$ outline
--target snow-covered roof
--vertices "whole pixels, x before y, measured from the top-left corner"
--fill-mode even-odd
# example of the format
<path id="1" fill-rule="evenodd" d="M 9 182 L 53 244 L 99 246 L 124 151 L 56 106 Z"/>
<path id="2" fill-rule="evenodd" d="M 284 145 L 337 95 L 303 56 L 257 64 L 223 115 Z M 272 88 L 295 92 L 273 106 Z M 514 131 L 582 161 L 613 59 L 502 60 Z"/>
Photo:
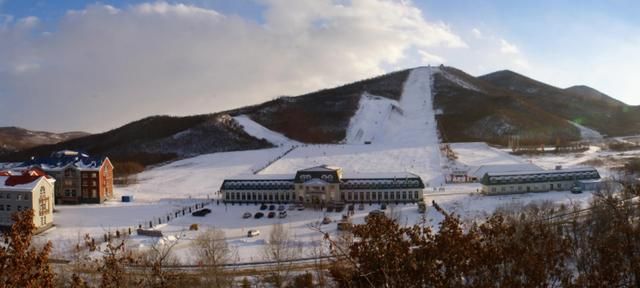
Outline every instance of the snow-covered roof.
<path id="1" fill-rule="evenodd" d="M 298 171 L 305 172 L 325 172 L 336 171 L 341 169 L 340 167 L 325 165 L 327 164 L 304 169 Z"/>
<path id="2" fill-rule="evenodd" d="M 105 157 L 92 157 L 85 153 L 68 150 L 64 150 L 53 153 L 51 157 L 37 158 L 32 159 L 21 164 L 24 167 L 39 167 L 44 170 L 49 171 L 58 171 L 63 170 L 69 167 L 73 167 L 79 170 L 86 170 L 91 171 L 100 169 L 107 158 Z"/>
<path id="3" fill-rule="evenodd" d="M 528 171 L 512 172 L 490 173 L 486 173 L 480 182 L 485 185 L 493 185 L 516 184 L 532 183 L 556 181 L 571 181 L 595 179 L 600 179 L 600 176 L 597 170 L 593 168 L 572 168 L 568 169 L 549 170 L 541 171 Z"/>
<path id="4" fill-rule="evenodd" d="M 40 181 L 48 181 L 53 184 L 55 180 L 48 176 L 42 170 L 38 169 L 30 169 L 28 170 L 22 171 L 19 173 L 8 171 L 3 171 L 0 175 L 0 191 L 30 191 L 37 187 Z"/>
<path id="5" fill-rule="evenodd" d="M 388 172 L 366 173 L 353 173 L 345 172 L 342 178 L 343 180 L 350 179 L 394 179 L 417 178 L 421 178 L 417 175 L 409 172 Z"/>
<path id="6" fill-rule="evenodd" d="M 244 175 L 239 175 L 232 178 L 226 179 L 228 181 L 246 181 L 269 180 L 289 180 L 293 181 L 295 174 L 248 174 Z"/>

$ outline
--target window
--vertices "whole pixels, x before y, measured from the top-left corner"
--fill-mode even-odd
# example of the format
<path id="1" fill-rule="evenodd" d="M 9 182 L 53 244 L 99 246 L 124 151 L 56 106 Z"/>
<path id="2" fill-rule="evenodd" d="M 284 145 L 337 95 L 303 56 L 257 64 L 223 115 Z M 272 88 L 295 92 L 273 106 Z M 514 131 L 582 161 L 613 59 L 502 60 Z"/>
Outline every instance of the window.
<path id="1" fill-rule="evenodd" d="M 0 211 L 4 211 L 4 205 L 0 204 Z"/>
<path id="2" fill-rule="evenodd" d="M 98 173 L 94 172 L 92 173 L 91 174 L 92 179 L 93 178 L 97 178 L 97 174 Z"/>
<path id="3" fill-rule="evenodd" d="M 18 205 L 17 207 L 17 211 L 22 211 L 22 206 Z"/>
<path id="4" fill-rule="evenodd" d="M 97 191 L 95 188 L 91 190 L 91 196 L 92 198 L 96 198 L 97 196 Z"/>
<path id="5" fill-rule="evenodd" d="M 419 199 L 420 198 L 419 195 L 419 191 L 415 191 L 415 199 Z"/>
<path id="6" fill-rule="evenodd" d="M 19 193 L 18 195 L 17 193 L 17 200 L 22 200 L 23 199 L 23 195 Z"/>
<path id="7" fill-rule="evenodd" d="M 6 211 L 11 211 L 11 205 L 6 205 Z"/>
<path id="8" fill-rule="evenodd" d="M 6 195 L 6 199 L 11 199 L 11 194 L 9 193 L 7 194 Z"/>

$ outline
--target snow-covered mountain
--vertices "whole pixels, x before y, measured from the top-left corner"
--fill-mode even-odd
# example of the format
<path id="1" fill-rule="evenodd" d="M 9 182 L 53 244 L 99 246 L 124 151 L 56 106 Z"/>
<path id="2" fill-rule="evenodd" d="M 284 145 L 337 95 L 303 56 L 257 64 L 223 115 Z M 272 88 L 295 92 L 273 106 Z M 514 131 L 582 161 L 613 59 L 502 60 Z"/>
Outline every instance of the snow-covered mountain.
<path id="1" fill-rule="evenodd" d="M 591 128 L 589 135 L 621 135 L 640 134 L 640 108 L 627 105 L 589 88 L 579 87 L 559 89 L 509 71 L 502 71 L 479 77 L 475 77 L 455 68 L 442 66 L 438 67 L 422 67 L 395 72 L 333 88 L 298 96 L 285 96 L 260 104 L 212 114 L 183 117 L 156 116 L 143 119 L 101 134 L 92 135 L 52 145 L 32 148 L 0 157 L 0 161 L 17 161 L 33 156 L 48 154 L 57 149 L 81 149 L 92 154 L 103 155 L 150 164 L 212 152 L 246 150 L 278 146 L 300 145 L 304 143 L 327 144 L 350 143 L 411 143 L 429 138 L 450 142 L 482 141 L 497 144 L 506 144 L 510 136 L 518 135 L 522 144 L 528 141 L 539 144 L 578 140 Z M 412 93 L 406 89 L 415 89 L 420 93 Z M 409 96 L 421 94 L 420 99 Z"/>

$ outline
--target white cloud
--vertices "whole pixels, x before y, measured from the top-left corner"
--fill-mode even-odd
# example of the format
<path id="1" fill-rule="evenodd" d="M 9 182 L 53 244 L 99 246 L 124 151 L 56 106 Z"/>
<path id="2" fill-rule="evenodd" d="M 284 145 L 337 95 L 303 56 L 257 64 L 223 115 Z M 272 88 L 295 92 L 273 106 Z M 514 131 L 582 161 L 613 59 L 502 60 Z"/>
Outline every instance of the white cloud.
<path id="1" fill-rule="evenodd" d="M 476 39 L 481 39 L 483 38 L 483 34 L 482 33 L 478 28 L 473 28 L 471 31 L 473 35 Z"/>
<path id="2" fill-rule="evenodd" d="M 426 51 L 420 50 L 418 52 L 421 57 L 421 60 L 423 64 L 427 64 L 434 65 L 444 64 L 447 60 L 437 55 L 432 54 Z"/>
<path id="3" fill-rule="evenodd" d="M 0 81 L 2 104 L 0 108 L 0 125 L 17 125 L 41 129 L 102 131 L 147 115 L 160 114 L 182 115 L 214 112 L 260 102 L 279 95 L 295 95 L 383 73 L 385 67 L 399 63 L 412 48 L 421 51 L 432 60 L 441 59 L 430 51 L 437 48 L 452 49 L 468 45 L 445 24 L 426 21 L 418 8 L 407 3 L 378 0 L 355 0 L 342 4 L 329 0 L 286 1 L 279 0 L 263 0 L 266 9 L 263 24 L 231 15 L 223 15 L 213 10 L 188 5 L 159 2 L 116 8 L 104 5 L 92 5 L 81 11 L 71 11 L 64 16 L 54 31 L 46 36 L 39 36 L 11 24 L 4 30 L 0 29 Z"/>
<path id="4" fill-rule="evenodd" d="M 519 54 L 520 52 L 517 46 L 513 44 L 510 43 L 504 39 L 500 39 L 500 52 L 506 54 Z"/>
<path id="5" fill-rule="evenodd" d="M 27 17 L 26 17 L 19 19 L 16 25 L 24 29 L 29 29 L 33 28 L 39 24 L 39 20 L 37 17 L 33 16 L 29 16 Z"/>

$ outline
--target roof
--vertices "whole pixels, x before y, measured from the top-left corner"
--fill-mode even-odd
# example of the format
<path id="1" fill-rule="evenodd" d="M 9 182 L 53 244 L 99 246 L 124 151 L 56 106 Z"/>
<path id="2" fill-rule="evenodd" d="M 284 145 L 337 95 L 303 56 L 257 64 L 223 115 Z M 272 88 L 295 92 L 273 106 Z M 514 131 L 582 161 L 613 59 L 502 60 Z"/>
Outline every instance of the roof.
<path id="1" fill-rule="evenodd" d="M 53 153 L 50 157 L 39 158 L 35 158 L 25 162 L 21 166 L 31 167 L 35 166 L 48 171 L 53 171 L 66 169 L 68 167 L 73 167 L 80 170 L 98 170 L 107 158 L 108 157 L 92 157 L 85 153 L 68 150 L 64 150 Z"/>
<path id="2" fill-rule="evenodd" d="M 343 180 L 352 179 L 394 179 L 417 178 L 421 177 L 417 175 L 409 172 L 383 172 L 379 173 L 345 173 L 342 178 Z"/>
<path id="3" fill-rule="evenodd" d="M 483 176 L 487 173 L 498 173 L 509 172 L 532 171 L 544 171 L 544 169 L 534 164 L 530 163 L 523 163 L 521 164 L 500 164 L 486 165 L 476 166 L 472 168 L 468 171 L 467 175 L 479 178 Z"/>
<path id="4" fill-rule="evenodd" d="M 8 189 L 13 190 L 31 190 L 36 187 L 39 181 L 43 179 L 51 180 L 51 182 L 55 181 L 43 171 L 37 168 L 34 168 L 23 171 L 21 173 L 16 175 L 16 174 L 6 171 L 4 173 L 0 173 L 0 190 L 4 190 Z"/>
<path id="5" fill-rule="evenodd" d="M 509 172 L 487 173 L 482 177 L 481 183 L 484 185 L 494 185 L 517 184 L 533 183 L 557 181 L 574 181 L 583 180 L 600 179 L 600 176 L 598 172 L 595 168 L 573 168 L 571 169 L 545 170 L 546 171 L 529 171 Z"/>
<path id="6" fill-rule="evenodd" d="M 334 166 L 330 166 L 325 164 L 319 166 L 308 168 L 300 170 L 298 171 L 307 172 L 323 172 L 336 171 L 341 169 L 340 167 Z"/>

